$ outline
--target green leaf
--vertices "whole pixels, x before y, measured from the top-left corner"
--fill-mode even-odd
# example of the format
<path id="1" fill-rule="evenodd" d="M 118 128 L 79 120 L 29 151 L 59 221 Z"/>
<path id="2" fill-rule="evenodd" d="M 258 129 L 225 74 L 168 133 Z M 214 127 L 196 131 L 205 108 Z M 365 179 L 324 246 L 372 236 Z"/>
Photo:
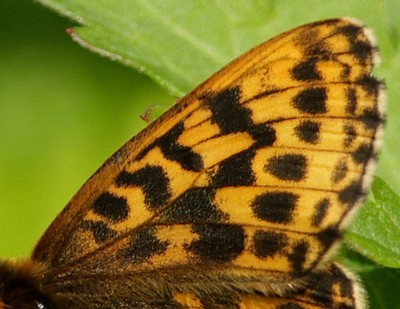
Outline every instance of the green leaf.
<path id="1" fill-rule="evenodd" d="M 162 0 L 95 0 L 41 0 L 39 1 L 74 19 L 84 26 L 75 28 L 74 38 L 83 45 L 110 57 L 119 60 L 140 70 L 151 77 L 176 95 L 183 95 L 230 61 L 247 50 L 291 27 L 315 20 L 327 18 L 333 10 L 336 15 L 348 15 L 347 2 L 342 0 L 328 6 L 321 6 L 319 1 L 308 1 L 308 5 L 314 9 L 298 14 L 298 6 L 288 1 L 277 2 L 273 1 L 245 0 L 228 1 L 216 0 L 188 1 Z M 374 10 L 374 15 L 379 15 L 382 9 L 370 0 L 352 6 L 354 11 L 362 12 L 369 7 Z"/>
<path id="2" fill-rule="evenodd" d="M 264 41 L 266 37 L 261 37 L 264 29 L 268 24 L 266 18 L 271 10 L 271 1 L 247 1 L 246 6 L 242 0 L 231 6 L 221 1 L 180 1 L 178 6 L 176 1 L 120 0 L 113 1 L 105 0 L 94 1 L 74 0 L 42 0 L 41 2 L 78 21 L 84 26 L 75 29 L 74 38 L 83 45 L 110 57 L 121 61 L 138 69 L 148 75 L 175 94 L 181 96 L 239 54 L 259 42 Z M 242 34 L 251 32 L 255 33 L 245 42 L 241 42 Z"/>
<path id="3" fill-rule="evenodd" d="M 345 240 L 350 246 L 378 263 L 389 267 L 400 268 L 400 199 L 389 187 L 382 179 L 376 176 L 372 191 L 375 202 L 368 201 L 354 221 L 350 229 L 345 235 Z"/>
<path id="4" fill-rule="evenodd" d="M 341 263 L 356 272 L 361 278 L 361 280 L 367 292 L 367 300 L 370 309 L 400 309 L 400 295 L 399 291 L 400 283 L 400 270 L 380 266 L 357 253 L 348 249 L 343 246 L 338 257 Z"/>

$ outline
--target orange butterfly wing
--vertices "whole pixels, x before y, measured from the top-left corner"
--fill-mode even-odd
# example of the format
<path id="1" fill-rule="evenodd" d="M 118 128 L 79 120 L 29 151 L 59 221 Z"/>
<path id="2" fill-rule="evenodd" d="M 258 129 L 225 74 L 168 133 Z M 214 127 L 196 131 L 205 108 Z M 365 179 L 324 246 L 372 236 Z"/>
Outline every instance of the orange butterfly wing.
<path id="1" fill-rule="evenodd" d="M 368 189 L 380 144 L 384 119 L 383 84 L 370 75 L 377 57 L 376 47 L 368 30 L 350 19 L 336 19 L 309 24 L 289 31 L 251 50 L 222 69 L 179 101 L 173 108 L 122 147 L 92 176 L 51 225 L 35 248 L 32 259 L 48 265 L 49 269 L 44 281 L 44 290 L 73 299 L 78 304 L 99 302 L 98 308 L 117 301 L 154 307 L 153 301 L 160 299 L 171 305 L 174 295 L 207 295 L 233 293 L 249 293 L 250 301 L 265 303 L 261 308 L 285 308 L 272 305 L 264 296 L 250 296 L 255 292 L 282 297 L 275 302 L 283 302 L 291 295 L 303 299 L 299 290 L 325 265 L 330 253 Z M 246 296 L 241 306 L 246 309 Z M 328 272 L 327 277 L 338 278 Z"/>

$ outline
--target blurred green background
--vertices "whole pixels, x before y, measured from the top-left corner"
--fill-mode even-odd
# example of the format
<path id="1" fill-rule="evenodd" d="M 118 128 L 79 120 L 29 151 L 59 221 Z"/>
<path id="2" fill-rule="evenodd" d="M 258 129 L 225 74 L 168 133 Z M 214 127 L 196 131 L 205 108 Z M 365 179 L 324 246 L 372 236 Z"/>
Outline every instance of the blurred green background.
<path id="1" fill-rule="evenodd" d="M 0 204 L 0 257 L 28 255 L 39 237 L 77 190 L 106 159 L 124 143 L 147 124 L 138 117 L 152 104 L 162 103 L 172 105 L 175 100 L 146 77 L 127 67 L 84 49 L 71 40 L 65 29 L 76 24 L 31 0 L 0 0 Z"/>

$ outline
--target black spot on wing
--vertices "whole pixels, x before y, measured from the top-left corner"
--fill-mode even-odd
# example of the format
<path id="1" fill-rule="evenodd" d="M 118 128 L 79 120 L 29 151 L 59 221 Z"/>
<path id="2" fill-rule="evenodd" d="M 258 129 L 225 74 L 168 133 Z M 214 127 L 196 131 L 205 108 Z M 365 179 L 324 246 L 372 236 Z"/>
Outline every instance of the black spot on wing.
<path id="1" fill-rule="evenodd" d="M 129 206 L 127 200 L 123 197 L 119 197 L 107 192 L 101 194 L 98 198 L 93 204 L 92 208 L 93 212 L 110 220 L 110 221 L 114 223 L 119 222 L 124 220 L 128 217 L 129 211 Z"/>
<path id="2" fill-rule="evenodd" d="M 250 134 L 255 141 L 253 148 L 263 147 L 272 145 L 276 139 L 276 131 L 272 127 L 265 124 L 261 124 L 255 125 L 251 117 L 252 111 L 241 104 L 240 99 L 240 90 L 239 86 L 234 88 L 225 90 L 213 97 L 208 99 L 205 103 L 211 111 L 212 115 L 211 119 L 213 123 L 217 124 L 220 130 L 223 135 L 231 133 L 246 132 Z"/>
<path id="3" fill-rule="evenodd" d="M 171 196 L 171 193 L 169 187 L 169 180 L 166 174 L 161 166 L 155 166 L 147 165 L 147 166 L 132 173 L 126 171 L 122 171 L 118 176 L 116 180 L 116 185 L 122 187 L 135 186 L 139 187 L 143 190 L 145 197 L 145 201 L 150 210 L 155 210 L 160 207 L 166 204 Z"/>
<path id="4" fill-rule="evenodd" d="M 131 236 L 130 243 L 128 248 L 120 249 L 117 253 L 117 257 L 128 263 L 137 264 L 145 261 L 153 256 L 158 254 L 162 254 L 168 248 L 169 242 L 164 241 L 160 241 L 156 236 L 156 228 L 152 226 L 146 227 Z"/>
<path id="5" fill-rule="evenodd" d="M 311 58 L 306 61 L 300 63 L 293 68 L 291 73 L 292 73 L 293 78 L 297 80 L 304 81 L 310 81 L 321 80 L 322 78 L 319 72 L 316 67 L 318 60 L 317 58 Z"/>
<path id="6" fill-rule="evenodd" d="M 349 88 L 347 91 L 347 99 L 346 112 L 352 115 L 354 115 L 357 107 L 357 98 L 356 89 L 352 88 Z"/>
<path id="7" fill-rule="evenodd" d="M 359 78 L 356 82 L 356 84 L 360 85 L 368 94 L 376 98 L 377 97 L 382 84 L 383 83 L 371 75 L 363 75 L 363 76 Z"/>
<path id="8" fill-rule="evenodd" d="M 81 225 L 81 228 L 85 231 L 89 231 L 93 233 L 93 235 L 94 239 L 97 244 L 101 244 L 117 235 L 117 232 L 110 228 L 109 228 L 107 224 L 103 222 L 94 221 L 90 220 L 84 220 Z"/>
<path id="9" fill-rule="evenodd" d="M 362 189 L 361 183 L 357 182 L 354 182 L 339 192 L 338 195 L 339 200 L 342 204 L 353 205 L 362 197 L 366 194 L 364 192 Z"/>
<path id="10" fill-rule="evenodd" d="M 373 147 L 370 145 L 367 144 L 363 144 L 359 146 L 356 151 L 352 153 L 352 157 L 356 163 L 361 164 L 366 164 L 373 156 Z"/>
<path id="11" fill-rule="evenodd" d="M 339 182 L 345 178 L 348 171 L 348 168 L 345 157 L 344 159 L 339 160 L 333 170 L 332 177 L 332 182 L 335 184 Z"/>
<path id="12" fill-rule="evenodd" d="M 178 162 L 184 169 L 192 171 L 199 171 L 203 169 L 203 161 L 201 156 L 193 151 L 192 148 L 178 144 L 177 140 L 184 130 L 184 126 L 183 123 L 179 123 L 173 128 L 168 132 L 159 138 L 156 143 L 160 148 L 163 153 L 167 159 Z"/>
<path id="13" fill-rule="evenodd" d="M 262 258 L 271 257 L 278 253 L 282 253 L 287 244 L 288 240 L 286 235 L 282 233 L 270 232 L 265 231 L 261 230 L 257 230 L 253 237 L 253 247 L 254 253 L 257 257 Z"/>
<path id="14" fill-rule="evenodd" d="M 252 137 L 255 140 L 255 144 L 251 147 L 255 149 L 263 147 L 271 146 L 276 140 L 276 130 L 270 126 L 269 126 L 265 124 L 259 124 L 254 126 L 248 129 L 250 130 L 248 131 Z"/>
<path id="15" fill-rule="evenodd" d="M 323 246 L 323 247 L 327 249 L 331 247 L 341 236 L 341 234 L 337 227 L 333 226 L 331 226 L 316 234 L 316 236 Z"/>
<path id="16" fill-rule="evenodd" d="M 309 41 L 306 48 L 306 55 L 315 59 L 317 59 L 321 61 L 326 60 L 332 59 L 334 56 L 331 51 L 329 47 L 325 44 L 321 42 L 316 42 L 312 43 L 311 45 Z M 310 37 L 314 34 L 311 31 L 309 38 Z"/>
<path id="17" fill-rule="evenodd" d="M 258 218 L 269 222 L 278 223 L 290 223 L 293 217 L 293 212 L 295 208 L 298 199 L 298 195 L 288 192 L 269 192 L 258 196 L 254 199 L 251 205 L 254 213 Z"/>
<path id="18" fill-rule="evenodd" d="M 245 132 L 253 125 L 253 121 L 251 119 L 251 111 L 240 104 L 240 87 L 236 87 L 231 89 L 227 89 L 219 93 L 214 97 L 208 100 L 206 104 L 212 112 L 212 122 L 218 125 L 222 134 L 226 134 L 238 132 Z"/>
<path id="19" fill-rule="evenodd" d="M 225 160 L 220 163 L 217 172 L 213 176 L 211 180 L 212 186 L 216 187 L 233 186 L 240 186 L 251 185 L 255 182 L 255 177 L 252 168 L 252 161 L 255 155 L 255 150 L 247 150 L 232 156 Z"/>
<path id="20" fill-rule="evenodd" d="M 357 133 L 355 127 L 351 125 L 345 125 L 344 129 L 345 135 L 346 133 L 346 137 L 344 140 L 344 145 L 346 148 L 350 146 L 351 146 L 352 142 L 356 139 L 357 135 Z"/>
<path id="21" fill-rule="evenodd" d="M 349 25 L 340 28 L 338 32 L 344 34 L 349 38 L 350 46 L 350 52 L 363 63 L 369 58 L 371 58 L 373 51 L 373 46 L 369 42 L 358 40 L 358 37 L 361 35 L 363 31 L 361 27 L 354 25 Z"/>
<path id="22" fill-rule="evenodd" d="M 197 240 L 194 240 L 191 244 L 187 246 L 187 249 L 198 255 L 201 260 L 208 261 L 218 262 L 222 263 L 231 261 L 235 258 L 244 250 L 245 234 L 242 227 L 238 225 L 212 224 L 194 224 L 192 227 L 193 232 L 197 233 L 201 237 Z"/>
<path id="23" fill-rule="evenodd" d="M 216 189 L 206 187 L 208 188 L 193 188 L 186 191 L 183 195 L 178 198 L 166 209 L 161 218 L 161 222 L 174 223 L 215 222 L 220 222 L 221 219 L 228 219 L 228 215 L 219 210 L 214 203 L 214 200 Z"/>
<path id="24" fill-rule="evenodd" d="M 275 156 L 270 158 L 268 162 L 265 166 L 265 170 L 279 179 L 289 181 L 293 181 L 298 182 L 304 179 L 306 175 L 307 169 L 307 159 L 304 155 L 298 154 L 283 154 L 285 155 Z"/>
<path id="25" fill-rule="evenodd" d="M 379 125 L 385 121 L 381 116 L 376 108 L 366 108 L 360 116 L 356 117 L 356 119 L 362 122 L 367 128 L 371 129 L 375 129 Z"/>
<path id="26" fill-rule="evenodd" d="M 327 92 L 325 88 L 311 88 L 304 90 L 298 94 L 293 100 L 293 106 L 300 111 L 304 113 L 311 114 L 321 114 L 327 112 L 326 102 L 327 98 Z"/>
<path id="27" fill-rule="evenodd" d="M 337 31 L 339 34 L 343 34 L 347 36 L 349 40 L 353 41 L 357 39 L 360 35 L 362 35 L 363 30 L 362 27 L 359 26 L 354 24 L 350 24 L 341 27 L 337 29 Z"/>
<path id="28" fill-rule="evenodd" d="M 184 130 L 184 126 L 182 122 L 180 122 L 169 131 L 160 137 L 151 144 L 138 155 L 136 159 L 139 160 L 143 158 L 150 150 L 156 147 L 159 147 L 161 151 L 167 159 L 177 162 L 185 169 L 191 171 L 198 171 L 202 170 L 204 166 L 203 161 L 201 156 L 193 151 L 192 148 L 186 146 L 180 145 L 177 141 L 179 137 Z"/>
<path id="29" fill-rule="evenodd" d="M 308 252 L 309 248 L 308 242 L 300 241 L 293 249 L 293 253 L 289 254 L 288 259 L 292 266 L 294 275 L 295 274 L 300 274 L 305 271 L 304 266 Z"/>
<path id="30" fill-rule="evenodd" d="M 329 198 L 325 198 L 321 200 L 315 205 L 315 208 L 316 210 L 312 218 L 312 225 L 317 227 L 318 226 L 320 225 L 325 217 L 330 206 L 330 202 Z"/>
<path id="31" fill-rule="evenodd" d="M 295 128 L 295 133 L 298 138 L 303 141 L 310 144 L 315 144 L 319 141 L 321 127 L 321 123 L 313 121 L 305 121 L 301 123 Z"/>

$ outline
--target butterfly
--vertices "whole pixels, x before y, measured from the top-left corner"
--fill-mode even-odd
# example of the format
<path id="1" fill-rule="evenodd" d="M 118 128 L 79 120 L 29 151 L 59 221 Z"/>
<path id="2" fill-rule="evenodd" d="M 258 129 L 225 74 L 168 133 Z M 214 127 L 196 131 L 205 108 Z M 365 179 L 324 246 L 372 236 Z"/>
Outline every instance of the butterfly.
<path id="1" fill-rule="evenodd" d="M 366 308 L 363 289 L 355 275 L 332 260 L 334 250 L 363 200 L 370 185 L 382 139 L 385 116 L 384 84 L 370 73 L 378 60 L 377 47 L 370 30 L 354 19 L 342 18 L 315 22 L 288 31 L 252 49 L 223 68 L 180 100 L 167 112 L 130 140 L 103 164 L 75 195 L 42 236 L 29 259 L 0 261 L 0 308 L 62 309 L 67 308 L 199 308 L 268 308 L 273 309 Z"/>

